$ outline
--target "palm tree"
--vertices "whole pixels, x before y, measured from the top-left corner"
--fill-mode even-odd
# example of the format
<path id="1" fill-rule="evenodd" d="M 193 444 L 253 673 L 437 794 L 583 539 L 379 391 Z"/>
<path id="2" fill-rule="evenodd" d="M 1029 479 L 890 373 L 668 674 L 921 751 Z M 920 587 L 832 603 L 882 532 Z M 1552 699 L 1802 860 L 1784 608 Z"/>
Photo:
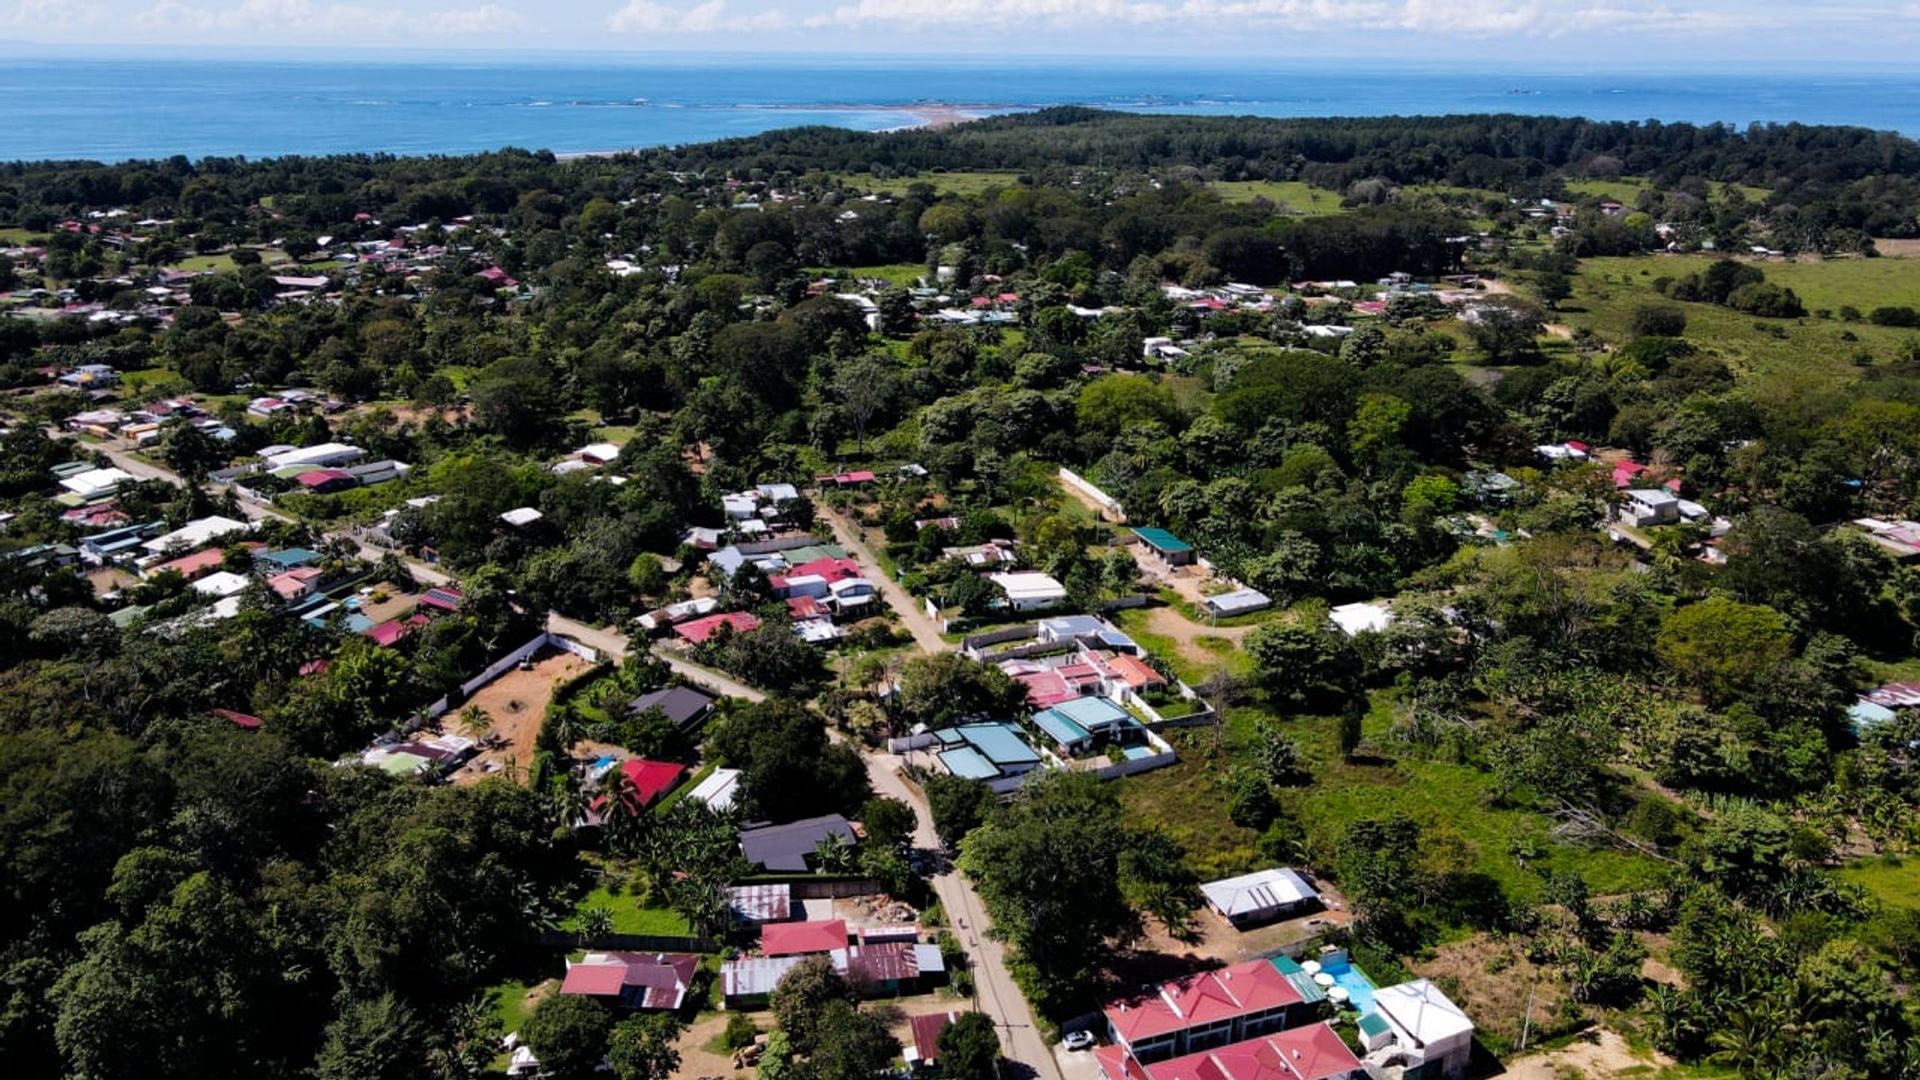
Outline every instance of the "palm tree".
<path id="1" fill-rule="evenodd" d="M 484 741 L 492 727 L 492 718 L 486 710 L 477 705 L 470 704 L 460 711 L 457 718 L 459 729 L 464 735 L 477 741 Z"/>
<path id="2" fill-rule="evenodd" d="M 583 948 L 588 947 L 591 942 L 603 939 L 612 934 L 615 926 L 615 917 L 612 910 L 604 906 L 595 905 L 581 910 L 577 917 L 577 944 Z"/>
<path id="3" fill-rule="evenodd" d="M 548 803 L 557 827 L 570 828 L 585 818 L 590 808 L 590 801 L 580 783 L 578 775 L 572 769 L 562 769 L 554 771 L 549 780 Z"/>
<path id="4" fill-rule="evenodd" d="M 607 772 L 601 784 L 600 810 L 610 847 L 623 852 L 632 852 L 644 842 L 641 826 L 645 811 L 639 794 L 632 781 L 623 768 L 615 767 Z"/>
<path id="5" fill-rule="evenodd" d="M 1758 1005 L 1733 1010 L 1723 1025 L 1709 1035 L 1709 1043 L 1715 1048 L 1709 1059 L 1714 1063 L 1733 1067 L 1743 1079 L 1757 1077 L 1766 1073 L 1778 1058 L 1778 1040 L 1781 1034 L 1780 1018 L 1772 1008 Z"/>
<path id="6" fill-rule="evenodd" d="M 841 874 L 851 872 L 853 865 L 853 847 L 840 835 L 836 833 L 827 836 L 819 842 L 814 852 L 819 869 L 824 873 Z"/>

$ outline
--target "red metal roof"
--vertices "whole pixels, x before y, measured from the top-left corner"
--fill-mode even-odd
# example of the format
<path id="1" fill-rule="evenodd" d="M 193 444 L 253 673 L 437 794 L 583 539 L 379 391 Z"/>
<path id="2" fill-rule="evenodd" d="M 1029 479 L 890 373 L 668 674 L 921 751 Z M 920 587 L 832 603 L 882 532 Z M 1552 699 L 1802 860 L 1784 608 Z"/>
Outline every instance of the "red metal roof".
<path id="1" fill-rule="evenodd" d="M 333 483 L 353 480 L 351 474 L 337 469 L 317 469 L 302 473 L 295 477 L 295 481 L 306 487 L 318 487 Z"/>
<path id="2" fill-rule="evenodd" d="M 259 729 L 264 722 L 258 717 L 222 708 L 216 708 L 208 710 L 211 715 L 228 721 L 237 727 L 248 730 Z"/>
<path id="3" fill-rule="evenodd" d="M 676 635 L 693 644 L 704 642 L 722 625 L 731 626 L 735 632 L 745 633 L 756 629 L 760 624 L 759 618 L 744 611 L 711 615 L 675 625 L 673 630 Z"/>
<path id="4" fill-rule="evenodd" d="M 409 625 L 398 620 L 390 620 L 365 630 L 364 634 L 378 645 L 384 647 L 392 646 L 408 632 Z"/>
<path id="5" fill-rule="evenodd" d="M 622 763 L 621 768 L 631 783 L 643 806 L 649 805 L 675 785 L 686 769 L 681 764 L 643 759 L 631 759 Z"/>
<path id="6" fill-rule="evenodd" d="M 938 1057 L 938 1039 L 941 1032 L 948 1026 L 958 1020 L 960 1015 L 957 1011 L 913 1016 L 909 1020 L 913 1042 L 917 1057 L 917 1064 L 925 1065 L 934 1063 Z"/>
<path id="7" fill-rule="evenodd" d="M 1304 1001 L 1300 991 L 1267 960 L 1256 960 L 1162 984 L 1153 995 L 1117 1001 L 1103 1010 L 1116 1032 L 1129 1042 L 1210 1024 Z"/>
<path id="8" fill-rule="evenodd" d="M 625 964 L 596 964 L 580 963 L 569 967 L 561 987 L 563 993 L 582 994 L 598 996 L 618 996 L 624 984 L 627 969 Z"/>
<path id="9" fill-rule="evenodd" d="M 762 936 L 761 951 L 767 957 L 829 952 L 847 947 L 848 934 L 845 920 L 764 924 L 761 929 Z"/>
<path id="10" fill-rule="evenodd" d="M 1344 1077 L 1362 1068 L 1360 1060 L 1333 1029 L 1322 1022 L 1142 1066 L 1129 1059 L 1123 1075 L 1129 1080 L 1320 1080 Z M 1111 1054 L 1097 1055 L 1103 1068 L 1114 1060 Z"/>
<path id="11" fill-rule="evenodd" d="M 154 574 L 172 570 L 177 571 L 187 578 L 192 579 L 217 568 L 223 564 L 225 552 L 219 548 L 210 548 L 160 564 L 152 569 Z"/>

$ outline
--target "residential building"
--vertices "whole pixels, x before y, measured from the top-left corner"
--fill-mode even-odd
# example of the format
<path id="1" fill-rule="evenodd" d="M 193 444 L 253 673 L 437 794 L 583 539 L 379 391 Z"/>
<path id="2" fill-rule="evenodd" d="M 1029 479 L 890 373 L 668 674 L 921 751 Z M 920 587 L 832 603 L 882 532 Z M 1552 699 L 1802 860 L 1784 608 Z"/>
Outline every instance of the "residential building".
<path id="1" fill-rule="evenodd" d="M 1192 564 L 1196 557 L 1195 549 L 1189 544 L 1163 528 L 1132 528 L 1132 532 L 1150 551 L 1168 566 L 1182 566 Z"/>
<path id="2" fill-rule="evenodd" d="M 1204 598 L 1203 605 L 1208 614 L 1216 618 L 1225 618 L 1257 612 L 1272 607 L 1272 601 L 1267 595 L 1251 588 L 1242 588 Z"/>
<path id="3" fill-rule="evenodd" d="M 1328 1022 L 1321 1022 L 1249 1039 L 1148 1065 L 1119 1047 L 1109 1046 L 1096 1049 L 1094 1057 L 1104 1080 L 1364 1080 L 1370 1075 L 1364 1064 Z"/>
<path id="4" fill-rule="evenodd" d="M 650 709 L 659 709 L 675 726 L 683 729 L 691 727 L 703 720 L 714 708 L 715 698 L 699 690 L 686 686 L 671 686 L 638 696 L 628 704 L 628 715 L 637 715 Z"/>
<path id="5" fill-rule="evenodd" d="M 1209 907 L 1237 929 L 1241 929 L 1296 916 L 1322 907 L 1321 895 L 1299 872 L 1287 868 L 1274 868 L 1202 884 L 1200 890 Z"/>
<path id="6" fill-rule="evenodd" d="M 820 921 L 767 923 L 761 927 L 761 954 L 770 957 L 826 953 L 846 948 L 849 937 L 847 923 L 842 919 Z"/>
<path id="7" fill-rule="evenodd" d="M 1109 1041 L 1143 1063 L 1219 1047 L 1295 1026 L 1309 1017 L 1310 1008 L 1303 992 L 1269 960 L 1250 961 L 1168 982 L 1142 995 L 1112 1003 L 1104 1009 Z"/>
<path id="8" fill-rule="evenodd" d="M 1416 980 L 1375 990 L 1371 1016 L 1376 1014 L 1390 1026 L 1393 1052 L 1388 1059 L 1398 1058 L 1406 1064 L 1406 1080 L 1453 1080 L 1464 1075 L 1472 1057 L 1473 1022 L 1437 987 L 1427 979 Z M 1369 1043 L 1369 1061 L 1376 1057 L 1379 1048 Z"/>
<path id="9" fill-rule="evenodd" d="M 1332 608 L 1328 614 L 1338 628 L 1350 638 L 1363 633 L 1381 633 L 1390 626 L 1394 617 L 1386 602 L 1373 603 L 1352 603 Z"/>
<path id="10" fill-rule="evenodd" d="M 1680 519 L 1680 500 L 1668 491 L 1654 488 L 1625 490 L 1619 510 L 1619 517 L 1622 523 L 1639 527 L 1667 525 L 1678 523 Z"/>
<path id="11" fill-rule="evenodd" d="M 1141 650 L 1134 640 L 1105 619 L 1091 615 L 1074 615 L 1041 619 L 1036 624 L 1035 637 L 1037 641 L 1050 644 L 1076 642 L 1138 656 Z"/>
<path id="12" fill-rule="evenodd" d="M 703 778 L 687 793 L 686 798 L 706 806 L 712 811 L 723 812 L 733 808 L 742 775 L 742 770 L 727 768 L 716 768 Z"/>
<path id="13" fill-rule="evenodd" d="M 935 755 L 943 768 L 952 775 L 981 782 L 998 792 L 1011 791 L 1025 774 L 1042 766 L 1043 759 L 1016 724 L 995 721 L 961 725 L 934 733 L 938 748 Z"/>
<path id="14" fill-rule="evenodd" d="M 728 887 L 726 891 L 731 914 L 738 921 L 756 924 L 785 921 L 791 917 L 791 886 L 784 883 Z"/>
<path id="15" fill-rule="evenodd" d="M 1106 697 L 1076 697 L 1034 714 L 1031 722 L 1067 756 L 1077 755 L 1101 745 L 1122 741 L 1140 726 L 1131 713 Z"/>
<path id="16" fill-rule="evenodd" d="M 824 956 L 861 996 L 887 996 L 916 991 L 944 974 L 944 962 L 936 946 L 925 944 L 885 943 L 849 946 L 827 953 L 773 957 L 748 956 L 724 963 L 720 971 L 723 1000 L 726 1008 L 762 1008 L 783 975 L 815 956 Z"/>
<path id="17" fill-rule="evenodd" d="M 833 814 L 777 825 L 763 825 L 743 829 L 739 835 L 740 844 L 747 862 L 765 871 L 803 873 L 810 869 L 809 862 L 819 845 L 830 836 L 836 836 L 849 844 L 857 844 L 859 838 L 848 821 L 840 815 Z"/>
<path id="18" fill-rule="evenodd" d="M 252 527 L 249 523 L 216 515 L 190 522 L 182 528 L 144 542 L 141 547 L 151 555 L 163 555 L 194 550 L 203 547 L 217 539 L 232 534 L 250 531 Z"/>
<path id="19" fill-rule="evenodd" d="M 910 1070 L 919 1071 L 931 1069 L 937 1066 L 939 1054 L 938 1044 L 941 1033 L 950 1025 L 957 1022 L 962 1013 L 949 1011 L 915 1016 L 909 1018 L 911 1037 L 909 1044 L 904 1048 L 903 1057 Z"/>
<path id="20" fill-rule="evenodd" d="M 570 961 L 559 992 L 588 996 L 628 1009 L 673 1011 L 681 1007 L 702 959 L 699 955 L 663 953 L 606 952 L 588 952 L 579 962 Z"/>
<path id="21" fill-rule="evenodd" d="M 749 612 L 732 612 L 711 615 L 675 624 L 672 628 L 673 633 L 687 644 L 696 645 L 703 643 L 723 626 L 730 627 L 734 633 L 746 633 L 759 628 L 760 620 Z"/>
<path id="22" fill-rule="evenodd" d="M 993 573 L 988 579 L 1002 590 L 1007 606 L 1015 611 L 1033 611 L 1058 606 L 1066 601 L 1066 589 L 1060 582 L 1046 574 L 1037 572 Z"/>

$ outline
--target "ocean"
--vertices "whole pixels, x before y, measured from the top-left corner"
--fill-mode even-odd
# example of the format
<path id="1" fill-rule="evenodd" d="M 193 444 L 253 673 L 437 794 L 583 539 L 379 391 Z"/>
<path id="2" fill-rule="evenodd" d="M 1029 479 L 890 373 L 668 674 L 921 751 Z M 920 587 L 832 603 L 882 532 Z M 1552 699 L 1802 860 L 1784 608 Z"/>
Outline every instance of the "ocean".
<path id="1" fill-rule="evenodd" d="M 463 153 L 509 146 L 574 153 L 697 142 L 811 123 L 878 131 L 927 121 L 1071 104 L 1154 113 L 1280 116 L 1513 112 L 1627 120 L 1833 123 L 1920 134 L 1920 69 L 1855 72 L 1780 67 L 1767 71 L 1618 72 L 1469 68 L 1366 62 L 1083 60 L 692 56 L 478 56 L 380 60 L 98 59 L 11 59 L 0 55 L 0 160 L 266 156 L 362 151 L 402 154 Z"/>

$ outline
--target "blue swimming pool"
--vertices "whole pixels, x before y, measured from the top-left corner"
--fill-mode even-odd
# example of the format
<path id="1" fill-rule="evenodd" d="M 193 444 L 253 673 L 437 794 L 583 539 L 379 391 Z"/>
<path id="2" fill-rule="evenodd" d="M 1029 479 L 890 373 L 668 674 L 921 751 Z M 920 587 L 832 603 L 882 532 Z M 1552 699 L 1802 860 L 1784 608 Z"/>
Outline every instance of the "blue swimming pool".
<path id="1" fill-rule="evenodd" d="M 1350 1006 L 1365 1014 L 1373 1009 L 1375 985 L 1362 969 L 1352 964 L 1345 953 L 1334 953 L 1321 957 L 1322 971 L 1334 978 L 1334 985 L 1346 991 Z"/>

